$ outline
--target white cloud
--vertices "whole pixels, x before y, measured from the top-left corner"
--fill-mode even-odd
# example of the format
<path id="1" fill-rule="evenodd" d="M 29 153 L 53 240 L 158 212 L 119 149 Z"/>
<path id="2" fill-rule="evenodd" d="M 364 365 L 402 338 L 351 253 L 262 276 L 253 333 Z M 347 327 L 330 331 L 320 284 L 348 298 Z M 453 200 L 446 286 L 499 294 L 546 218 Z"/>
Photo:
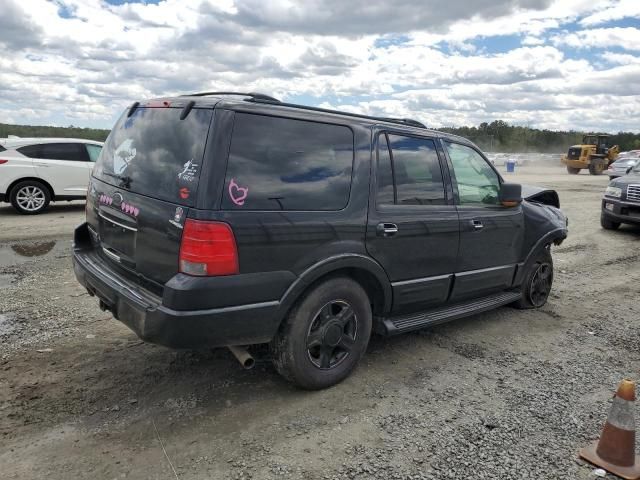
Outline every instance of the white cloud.
<path id="1" fill-rule="evenodd" d="M 575 48 L 605 48 L 618 47 L 632 51 L 640 51 L 640 28 L 628 27 L 614 27 L 610 28 L 597 28 L 558 35 L 554 37 L 553 42 L 557 45 L 563 45 Z"/>
<path id="2" fill-rule="evenodd" d="M 637 0 L 622 0 L 618 1 L 599 2 L 602 8 L 594 13 L 583 18 L 580 22 L 581 25 L 586 26 L 590 26 L 597 25 L 611 21 L 615 21 L 627 18 L 640 18 L 640 2 Z"/>
<path id="3" fill-rule="evenodd" d="M 387 1 L 359 0 L 355 3 L 332 0 L 306 2 L 242 0 L 164 0 L 156 4 L 107 5 L 103 0 L 4 0 L 0 22 L 0 121 L 70 124 L 109 127 L 125 106 L 142 98 L 209 90 L 265 91 L 286 100 L 299 96 L 317 98 L 320 104 L 384 116 L 416 117 L 433 126 L 474 124 L 499 118 L 546 128 L 639 129 L 636 119 L 640 108 L 640 40 L 638 28 L 588 28 L 619 16 L 621 6 L 636 8 L 625 0 L 595 3 L 583 0 L 481 0 L 470 8 L 467 0 L 433 0 L 428 7 L 416 0 Z M 487 42 L 498 44 L 509 35 L 520 39 L 520 45 L 497 54 Z M 585 47 L 605 49 L 624 48 L 628 53 L 606 51 L 591 55 Z M 548 36 L 559 28 L 568 29 L 564 35 Z M 571 33 L 577 22 L 585 27 Z M 61 8 L 70 18 L 57 15 Z"/>

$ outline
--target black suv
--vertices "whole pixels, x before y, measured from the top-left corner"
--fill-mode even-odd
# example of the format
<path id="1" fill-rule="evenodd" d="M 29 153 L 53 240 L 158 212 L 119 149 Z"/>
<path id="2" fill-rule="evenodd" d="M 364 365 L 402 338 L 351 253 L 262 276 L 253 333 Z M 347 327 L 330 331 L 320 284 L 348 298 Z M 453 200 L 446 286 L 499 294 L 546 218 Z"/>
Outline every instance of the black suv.
<path id="1" fill-rule="evenodd" d="M 176 348 L 229 347 L 249 364 L 251 358 L 242 346 L 269 342 L 277 371 L 304 388 L 323 388 L 341 381 L 353 370 L 366 349 L 371 332 L 394 335 L 511 304 L 527 309 L 545 304 L 554 278 L 550 247 L 567 237 L 567 223 L 555 191 L 523 187 L 505 182 L 476 146 L 464 139 L 428 129 L 416 121 L 372 117 L 284 103 L 261 94 L 204 93 L 132 104 L 123 114 L 111 132 L 93 172 L 88 194 L 86 222 L 75 230 L 74 269 L 79 282 L 108 310 L 144 340 Z"/>
<path id="2" fill-rule="evenodd" d="M 611 230 L 618 229 L 622 223 L 640 225 L 640 163 L 634 167 L 628 170 L 626 175 L 617 178 L 611 181 L 605 192 L 602 202 L 601 217 L 601 225 L 604 229 Z"/>

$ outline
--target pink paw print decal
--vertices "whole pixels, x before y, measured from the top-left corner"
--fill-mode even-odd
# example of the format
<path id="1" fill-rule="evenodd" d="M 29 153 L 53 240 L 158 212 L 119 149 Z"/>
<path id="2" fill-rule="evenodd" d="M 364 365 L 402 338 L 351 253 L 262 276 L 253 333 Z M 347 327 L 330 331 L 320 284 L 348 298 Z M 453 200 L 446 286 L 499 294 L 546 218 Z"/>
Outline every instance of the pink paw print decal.
<path id="1" fill-rule="evenodd" d="M 125 213 L 126 213 L 135 217 L 137 217 L 139 213 L 139 209 L 138 208 L 131 205 L 123 202 L 121 205 L 121 210 Z"/>

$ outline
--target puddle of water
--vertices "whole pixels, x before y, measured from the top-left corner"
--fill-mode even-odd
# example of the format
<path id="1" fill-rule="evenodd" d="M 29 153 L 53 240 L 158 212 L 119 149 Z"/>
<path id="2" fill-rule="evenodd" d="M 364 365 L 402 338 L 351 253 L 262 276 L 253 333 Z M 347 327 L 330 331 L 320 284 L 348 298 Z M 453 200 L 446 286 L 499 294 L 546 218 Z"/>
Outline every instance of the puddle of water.
<path id="1" fill-rule="evenodd" d="M 14 321 L 13 323 L 14 317 L 12 314 L 0 314 L 0 336 L 9 335 L 15 328 Z"/>
<path id="2" fill-rule="evenodd" d="M 8 244 L 0 245 L 0 267 L 20 264 L 38 257 L 48 256 L 55 252 L 63 251 L 68 247 L 67 242 L 60 242 L 53 240 L 44 242 L 19 242 Z"/>

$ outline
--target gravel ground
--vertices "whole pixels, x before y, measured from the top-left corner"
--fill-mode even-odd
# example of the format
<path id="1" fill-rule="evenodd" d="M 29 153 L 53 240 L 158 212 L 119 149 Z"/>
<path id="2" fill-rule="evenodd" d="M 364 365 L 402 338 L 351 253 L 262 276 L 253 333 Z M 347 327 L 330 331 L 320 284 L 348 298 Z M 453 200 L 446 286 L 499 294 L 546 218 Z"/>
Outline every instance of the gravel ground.
<path id="1" fill-rule="evenodd" d="M 256 348 L 257 368 L 243 372 L 228 351 L 178 352 L 140 342 L 128 329 L 98 309 L 96 300 L 87 296 L 76 283 L 70 265 L 71 230 L 83 217 L 83 205 L 65 203 L 37 217 L 19 217 L 8 207 L 0 207 L 0 461 L 0 477 L 10 479 L 48 478 L 255 479 L 596 479 L 593 468 L 577 459 L 577 450 L 596 438 L 605 420 L 613 391 L 622 377 L 637 379 L 640 366 L 640 305 L 636 299 L 640 277 L 639 228 L 627 227 L 608 233 L 599 228 L 599 202 L 608 177 L 569 176 L 559 167 L 522 167 L 512 180 L 557 188 L 570 222 L 570 238 L 554 251 L 556 270 L 554 291 L 547 306 L 534 312 L 505 308 L 427 330 L 390 339 L 374 337 L 359 369 L 342 384 L 321 392 L 298 391 L 279 378 L 269 364 L 264 348 Z"/>

